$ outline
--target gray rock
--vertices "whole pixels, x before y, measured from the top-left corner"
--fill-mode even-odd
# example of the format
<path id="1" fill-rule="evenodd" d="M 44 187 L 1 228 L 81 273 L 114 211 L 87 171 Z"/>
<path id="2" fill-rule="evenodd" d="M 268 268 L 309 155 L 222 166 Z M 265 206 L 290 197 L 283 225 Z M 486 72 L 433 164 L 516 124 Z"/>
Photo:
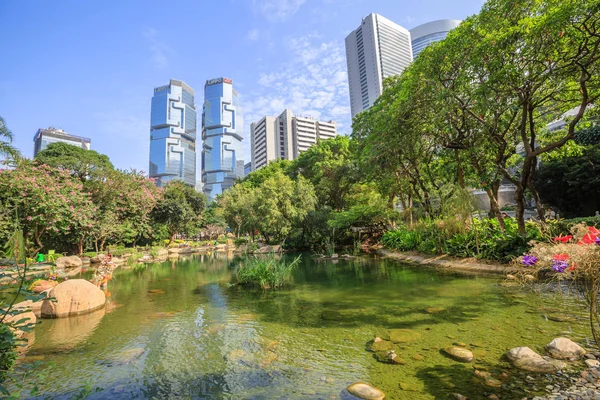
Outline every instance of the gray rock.
<path id="1" fill-rule="evenodd" d="M 563 337 L 555 338 L 555 339 L 545 347 L 553 358 L 572 361 L 579 360 L 587 351 L 571 340 Z"/>
<path id="2" fill-rule="evenodd" d="M 57 269 L 62 270 L 68 269 L 81 268 L 83 264 L 82 260 L 77 256 L 64 256 L 58 258 L 55 263 Z"/>
<path id="3" fill-rule="evenodd" d="M 528 347 L 517 347 L 510 350 L 506 353 L 507 358 L 512 362 L 514 366 L 520 369 L 533 372 L 549 373 L 557 371 L 557 367 L 532 350 Z"/>
<path id="4" fill-rule="evenodd" d="M 356 382 L 347 387 L 348 392 L 354 396 L 360 399 L 369 400 L 381 400 L 385 399 L 385 394 L 381 390 L 363 382 Z"/>

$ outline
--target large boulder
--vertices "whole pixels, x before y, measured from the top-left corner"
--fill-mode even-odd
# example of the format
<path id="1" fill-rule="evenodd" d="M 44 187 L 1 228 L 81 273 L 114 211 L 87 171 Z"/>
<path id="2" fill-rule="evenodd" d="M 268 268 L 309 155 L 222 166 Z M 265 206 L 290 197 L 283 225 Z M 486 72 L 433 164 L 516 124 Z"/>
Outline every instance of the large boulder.
<path id="1" fill-rule="evenodd" d="M 75 279 L 66 281 L 53 288 L 48 294 L 48 299 L 44 300 L 42 304 L 41 313 L 42 318 L 53 318 L 64 317 L 86 313 L 101 308 L 105 305 L 106 298 L 104 292 L 91 283 L 83 279 Z"/>
<path id="2" fill-rule="evenodd" d="M 41 308 L 43 300 L 41 300 L 34 302 L 31 300 L 27 300 L 14 304 L 13 308 L 17 310 L 30 311 L 34 313 L 34 314 L 37 318 L 41 318 Z"/>
<path id="3" fill-rule="evenodd" d="M 100 253 L 90 259 L 90 262 L 93 263 L 100 263 L 106 258 L 106 254 Z"/>
<path id="4" fill-rule="evenodd" d="M 59 257 L 56 261 L 55 260 L 56 268 L 60 270 L 77 268 L 81 268 L 83 264 L 82 260 L 77 256 L 62 256 L 64 257 Z"/>
<path id="5" fill-rule="evenodd" d="M 506 353 L 507 358 L 512 362 L 514 366 L 520 369 L 533 372 L 548 373 L 556 372 L 557 367 L 532 350 L 528 347 L 517 347 L 510 350 Z"/>
<path id="6" fill-rule="evenodd" d="M 557 359 L 573 361 L 579 360 L 585 353 L 586 355 L 586 350 L 571 340 L 563 337 L 558 337 L 560 338 L 556 338 L 546 346 L 546 349 L 553 358 Z"/>
<path id="7" fill-rule="evenodd" d="M 363 382 L 356 382 L 347 387 L 348 392 L 354 396 L 360 399 L 371 400 L 381 400 L 385 399 L 385 394 L 381 390 Z"/>

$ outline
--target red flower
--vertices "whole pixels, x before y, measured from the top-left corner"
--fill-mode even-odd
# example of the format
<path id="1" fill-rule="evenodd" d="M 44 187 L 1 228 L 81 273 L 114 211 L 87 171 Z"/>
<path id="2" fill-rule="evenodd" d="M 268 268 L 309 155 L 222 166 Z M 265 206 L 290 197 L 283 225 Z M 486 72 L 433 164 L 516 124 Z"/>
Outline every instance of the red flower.
<path id="1" fill-rule="evenodd" d="M 557 254 L 553 256 L 553 260 L 560 261 L 566 261 L 569 257 L 569 255 L 564 253 L 560 254 Z"/>
<path id="2" fill-rule="evenodd" d="M 600 236 L 600 230 L 592 226 L 591 225 L 588 229 L 589 234 L 596 236 Z"/>
<path id="3" fill-rule="evenodd" d="M 575 263 L 574 262 L 568 270 L 570 271 L 574 271 L 577 267 L 577 264 Z"/>
<path id="4" fill-rule="evenodd" d="M 595 242 L 596 236 L 589 233 L 588 232 L 579 242 L 578 240 L 578 244 L 582 245 L 595 244 Z"/>
<path id="5" fill-rule="evenodd" d="M 566 236 L 559 236 L 554 238 L 555 243 L 556 242 L 559 242 L 566 243 L 572 239 L 572 235 L 568 235 Z"/>

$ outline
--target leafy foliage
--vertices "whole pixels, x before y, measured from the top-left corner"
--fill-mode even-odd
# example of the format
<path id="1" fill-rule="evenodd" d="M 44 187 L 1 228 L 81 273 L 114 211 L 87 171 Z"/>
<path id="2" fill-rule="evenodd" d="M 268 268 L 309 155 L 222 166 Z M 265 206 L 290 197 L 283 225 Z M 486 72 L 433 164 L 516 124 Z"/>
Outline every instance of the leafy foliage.
<path id="1" fill-rule="evenodd" d="M 235 272 L 237 281 L 241 285 L 257 287 L 263 289 L 277 289 L 289 283 L 293 270 L 300 264 L 301 256 L 299 256 L 291 262 L 279 259 L 277 259 L 275 255 L 271 254 L 266 256 L 260 257 L 256 256 L 247 258 L 239 262 Z"/>
<path id="2" fill-rule="evenodd" d="M 582 216 L 590 216 L 600 209 L 600 198 L 591 193 L 600 193 L 600 144 L 584 149 L 582 156 L 560 158 L 552 160 L 542 164 L 536 175 L 535 185 L 544 203 L 560 211 L 565 217 Z"/>

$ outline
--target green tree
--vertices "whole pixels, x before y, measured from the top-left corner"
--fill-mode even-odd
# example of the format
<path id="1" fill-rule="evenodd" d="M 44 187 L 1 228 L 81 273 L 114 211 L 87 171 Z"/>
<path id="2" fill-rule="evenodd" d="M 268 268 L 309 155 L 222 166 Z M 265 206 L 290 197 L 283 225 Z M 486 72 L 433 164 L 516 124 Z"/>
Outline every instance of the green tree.
<path id="1" fill-rule="evenodd" d="M 0 156 L 4 156 L 12 158 L 17 158 L 20 156 L 20 152 L 11 144 L 13 139 L 13 135 L 11 131 L 7 126 L 4 119 L 0 115 Z"/>
<path id="2" fill-rule="evenodd" d="M 37 154 L 34 161 L 38 165 L 45 164 L 68 171 L 74 176 L 83 181 L 97 177 L 101 178 L 107 173 L 113 170 L 114 168 L 108 157 L 93 150 L 87 150 L 77 146 L 61 142 L 52 143 L 46 148 Z"/>
<path id="3" fill-rule="evenodd" d="M 202 213 L 206 205 L 206 200 L 203 194 L 196 191 L 182 182 L 177 180 L 169 182 L 165 187 L 164 196 L 157 204 L 153 212 L 153 217 L 156 221 L 166 225 L 169 233 L 169 245 L 174 239 L 176 234 L 191 234 L 200 226 Z"/>
<path id="4" fill-rule="evenodd" d="M 309 212 L 315 209 L 316 197 L 312 184 L 300 175 L 295 182 L 281 172 L 277 172 L 271 177 L 264 181 L 257 189 L 255 206 L 258 228 L 268 242 L 274 240 L 280 243 L 285 241 L 294 226 L 302 222 Z"/>

